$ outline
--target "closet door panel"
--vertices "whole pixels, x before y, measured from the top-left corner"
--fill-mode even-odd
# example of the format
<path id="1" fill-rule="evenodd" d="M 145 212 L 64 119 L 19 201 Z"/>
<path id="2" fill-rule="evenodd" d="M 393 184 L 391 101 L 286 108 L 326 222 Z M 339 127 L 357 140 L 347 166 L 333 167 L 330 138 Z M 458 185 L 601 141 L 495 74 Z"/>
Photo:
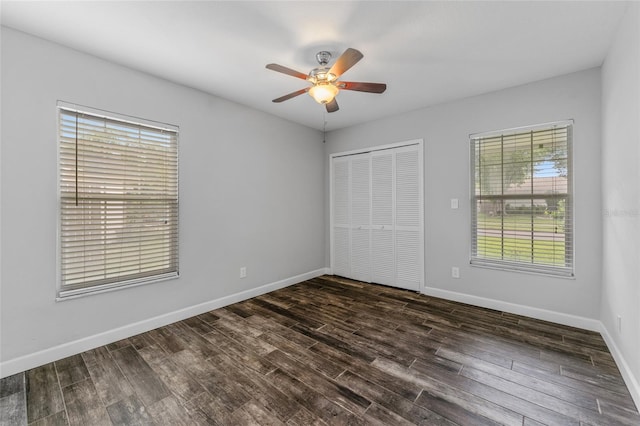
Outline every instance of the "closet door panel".
<path id="1" fill-rule="evenodd" d="M 332 217 L 334 225 L 348 226 L 350 223 L 350 210 L 349 187 L 349 163 L 348 159 L 340 158 L 333 161 L 333 182 L 332 193 L 333 197 L 332 201 L 333 217 Z"/>
<path id="2" fill-rule="evenodd" d="M 361 281 L 367 282 L 371 282 L 371 270 L 370 247 L 370 229 L 351 229 L 351 257 L 352 271 L 351 278 Z"/>
<path id="3" fill-rule="evenodd" d="M 396 286 L 419 291 L 422 280 L 423 271 L 422 206 L 422 190 L 421 157 L 417 146 L 396 149 L 395 155 L 395 220 L 396 280 Z"/>
<path id="4" fill-rule="evenodd" d="M 333 160 L 332 192 L 332 246 L 331 250 L 333 274 L 347 277 L 351 276 L 350 230 L 350 192 L 349 188 L 350 178 L 350 168 L 348 158 L 339 158 Z"/>
<path id="5" fill-rule="evenodd" d="M 396 271 L 397 271 L 396 286 L 407 289 L 414 290 L 419 290 L 419 286 L 421 281 L 421 261 L 420 256 L 421 250 L 420 243 L 421 239 L 417 232 L 412 231 L 396 230 L 395 244 L 397 256 Z"/>
<path id="6" fill-rule="evenodd" d="M 370 157 L 367 153 L 363 155 L 354 155 L 351 159 L 351 225 L 354 227 L 369 226 L 371 219 L 371 195 L 370 180 L 371 182 Z"/>
<path id="7" fill-rule="evenodd" d="M 391 227 L 393 224 L 393 191 L 394 187 L 393 180 L 393 152 L 389 151 L 385 151 L 382 153 L 375 153 L 371 155 L 372 193 L 372 217 L 371 221 L 373 226 L 387 226 Z"/>
<path id="8" fill-rule="evenodd" d="M 421 223 L 421 191 L 419 167 L 419 158 L 417 150 L 403 150 L 396 153 L 396 225 L 401 226 L 415 228 L 419 228 Z"/>
<path id="9" fill-rule="evenodd" d="M 394 195 L 393 151 L 392 150 L 371 153 L 371 195 L 372 199 L 371 220 L 372 227 L 371 236 L 371 259 L 372 265 L 371 278 L 372 282 L 388 285 L 395 285 L 395 258 L 394 235 Z"/>
<path id="10" fill-rule="evenodd" d="M 372 236 L 371 253 L 372 261 L 371 282 L 394 286 L 396 282 L 395 275 L 395 258 L 394 235 L 393 230 L 373 229 L 371 232 Z"/>
<path id="11" fill-rule="evenodd" d="M 345 227 L 334 227 L 333 238 L 333 274 L 346 277 L 351 277 L 351 263 L 350 240 L 350 229 Z"/>
<path id="12" fill-rule="evenodd" d="M 362 154 L 350 156 L 351 174 L 350 188 L 351 212 L 351 256 L 352 278 L 367 282 L 371 281 L 370 231 L 371 215 L 371 181 L 370 154 Z"/>

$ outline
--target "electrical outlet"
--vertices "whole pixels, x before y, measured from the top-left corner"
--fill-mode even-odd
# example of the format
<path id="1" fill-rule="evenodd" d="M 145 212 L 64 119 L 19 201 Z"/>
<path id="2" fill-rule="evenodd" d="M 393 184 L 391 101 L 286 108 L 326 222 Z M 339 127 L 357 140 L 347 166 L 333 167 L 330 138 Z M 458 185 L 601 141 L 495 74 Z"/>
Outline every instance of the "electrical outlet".
<path id="1" fill-rule="evenodd" d="M 451 277 L 454 278 L 460 278 L 460 272 L 458 267 L 452 267 L 451 270 Z"/>
<path id="2" fill-rule="evenodd" d="M 618 315 L 617 318 L 617 325 L 618 331 L 620 334 L 622 327 L 622 319 L 620 315 Z"/>
<path id="3" fill-rule="evenodd" d="M 459 200 L 456 198 L 452 198 L 450 201 L 451 205 L 451 209 L 458 209 L 459 207 Z"/>
<path id="4" fill-rule="evenodd" d="M 245 267 L 241 267 L 240 270 L 240 278 L 246 278 L 247 274 L 247 268 Z"/>

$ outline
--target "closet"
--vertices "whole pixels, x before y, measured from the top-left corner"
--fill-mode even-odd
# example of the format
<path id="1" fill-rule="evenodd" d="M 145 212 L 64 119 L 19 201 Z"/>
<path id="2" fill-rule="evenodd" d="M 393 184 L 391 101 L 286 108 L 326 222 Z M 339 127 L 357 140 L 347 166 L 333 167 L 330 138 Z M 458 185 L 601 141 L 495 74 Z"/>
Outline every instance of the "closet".
<path id="1" fill-rule="evenodd" d="M 362 281 L 388 285 L 418 291 L 422 288 L 424 274 L 423 267 L 423 188 L 422 141 L 418 140 L 357 152 L 334 154 L 331 159 L 331 265 L 333 274 Z"/>

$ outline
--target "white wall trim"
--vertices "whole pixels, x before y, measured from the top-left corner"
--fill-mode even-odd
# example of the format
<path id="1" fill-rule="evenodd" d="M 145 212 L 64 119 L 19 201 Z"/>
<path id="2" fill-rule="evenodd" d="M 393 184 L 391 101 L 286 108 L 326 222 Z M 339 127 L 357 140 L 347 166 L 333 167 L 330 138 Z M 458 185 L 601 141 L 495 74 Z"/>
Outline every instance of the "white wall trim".
<path id="1" fill-rule="evenodd" d="M 633 373 L 614 340 L 602 322 L 601 325 L 600 332 L 604 339 L 606 344 L 614 359 L 636 406 L 640 409 L 640 383 Z"/>
<path id="2" fill-rule="evenodd" d="M 427 295 L 497 310 L 561 324 L 598 332 L 601 334 L 619 369 L 626 385 L 637 407 L 640 407 L 640 383 L 635 376 L 615 342 L 602 322 L 598 320 L 537 308 L 476 296 L 430 287 L 425 287 L 422 292 Z"/>
<path id="3" fill-rule="evenodd" d="M 461 293 L 430 287 L 425 287 L 423 293 L 427 295 L 487 308 L 547 321 L 588 330 L 600 332 L 602 328 L 602 324 L 599 320 L 533 307 L 492 299 Z"/>
<path id="4" fill-rule="evenodd" d="M 328 268 L 322 268 L 251 289 L 250 289 L 181 309 L 107 331 L 16 358 L 0 362 L 0 378 L 2 378 L 76 354 L 148 331 L 216 309 L 292 285 L 327 273 Z"/>
<path id="5" fill-rule="evenodd" d="M 0 378 L 2 378 L 100 346 L 129 337 L 197 315 L 273 291 L 313 278 L 331 273 L 330 268 L 325 267 L 289 278 L 185 308 L 94 335 L 0 363 Z M 640 382 L 633 374 L 628 364 L 603 323 L 597 320 L 486 298 L 424 286 L 423 294 L 530 317 L 599 332 L 601 333 L 616 363 L 636 405 L 640 408 Z"/>
<path id="6" fill-rule="evenodd" d="M 329 155 L 330 159 L 330 165 L 333 158 L 353 155 L 367 153 L 374 151 L 378 151 L 383 150 L 404 147 L 414 145 L 418 145 L 422 146 L 424 143 L 424 138 L 417 138 L 419 139 L 414 139 L 392 143 L 361 148 L 353 150 L 334 153 Z"/>

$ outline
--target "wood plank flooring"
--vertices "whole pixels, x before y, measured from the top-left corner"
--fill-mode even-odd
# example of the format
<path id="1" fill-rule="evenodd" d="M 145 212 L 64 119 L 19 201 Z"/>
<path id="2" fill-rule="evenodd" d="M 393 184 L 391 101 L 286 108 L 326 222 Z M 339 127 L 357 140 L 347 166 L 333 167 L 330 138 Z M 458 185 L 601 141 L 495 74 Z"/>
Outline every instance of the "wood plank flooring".
<path id="1" fill-rule="evenodd" d="M 412 425 L 640 425 L 640 416 L 600 334 L 390 288 L 325 276 L 210 312 L 15 375 L 0 381 L 0 422 L 4 425 L 274 425 Z"/>

